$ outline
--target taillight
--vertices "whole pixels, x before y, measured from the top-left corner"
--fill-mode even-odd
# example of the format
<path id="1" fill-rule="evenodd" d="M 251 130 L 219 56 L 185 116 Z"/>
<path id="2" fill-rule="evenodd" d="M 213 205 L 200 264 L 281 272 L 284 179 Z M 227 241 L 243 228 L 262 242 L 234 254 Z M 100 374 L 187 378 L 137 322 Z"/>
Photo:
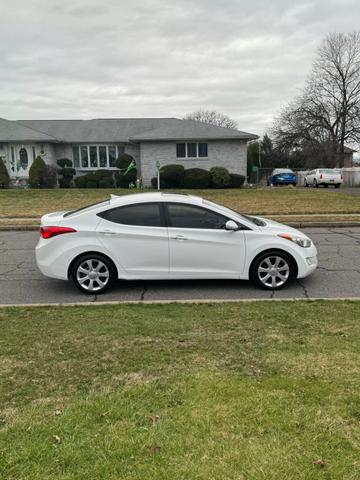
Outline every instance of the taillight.
<path id="1" fill-rule="evenodd" d="M 72 228 L 67 227 L 51 226 L 44 226 L 40 227 L 40 236 L 45 239 L 48 239 L 53 237 L 59 235 L 67 233 L 72 233 L 76 232 L 76 230 Z"/>
<path id="2" fill-rule="evenodd" d="M 323 177 L 323 174 L 320 174 L 320 179 L 324 178 Z"/>

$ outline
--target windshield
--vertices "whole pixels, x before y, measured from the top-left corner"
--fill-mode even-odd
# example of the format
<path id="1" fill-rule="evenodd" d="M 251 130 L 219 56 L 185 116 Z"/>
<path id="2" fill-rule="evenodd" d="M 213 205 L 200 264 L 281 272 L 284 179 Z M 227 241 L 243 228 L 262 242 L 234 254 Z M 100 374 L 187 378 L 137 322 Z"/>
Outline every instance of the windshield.
<path id="1" fill-rule="evenodd" d="M 203 200 L 203 204 L 206 205 L 214 207 L 221 210 L 224 214 L 233 215 L 237 216 L 240 222 L 243 218 L 244 219 L 258 226 L 266 226 L 265 222 L 259 219 L 249 215 L 240 213 L 227 207 L 222 206 L 215 203 L 207 200 Z"/>
<path id="2" fill-rule="evenodd" d="M 102 201 L 86 206 L 76 210 L 70 211 L 64 214 L 64 217 L 69 217 L 74 215 L 80 213 L 86 212 L 99 207 L 103 205 L 104 206 L 110 205 L 109 204 L 109 200 L 105 200 L 107 201 Z"/>

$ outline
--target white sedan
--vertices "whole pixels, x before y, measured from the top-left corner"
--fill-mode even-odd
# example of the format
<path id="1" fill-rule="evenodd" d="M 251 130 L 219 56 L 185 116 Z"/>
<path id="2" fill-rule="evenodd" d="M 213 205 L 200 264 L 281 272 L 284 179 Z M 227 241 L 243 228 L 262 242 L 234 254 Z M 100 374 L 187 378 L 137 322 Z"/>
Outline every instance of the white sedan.
<path id="1" fill-rule="evenodd" d="M 36 248 L 37 265 L 43 274 L 49 277 L 66 280 L 71 279 L 80 290 L 87 294 L 98 294 L 104 292 L 116 280 L 163 279 L 251 279 L 263 288 L 274 290 L 284 287 L 291 278 L 304 278 L 317 268 L 317 251 L 312 241 L 299 231 L 268 219 L 240 214 L 227 208 L 195 196 L 157 192 L 118 196 L 112 195 L 109 200 L 74 211 L 49 213 L 41 218 L 40 238 Z"/>
<path id="2" fill-rule="evenodd" d="M 317 187 L 322 186 L 327 187 L 332 184 L 335 188 L 339 188 L 343 182 L 343 179 L 341 174 L 338 170 L 334 169 L 329 169 L 321 168 L 313 170 L 306 175 L 304 179 L 304 183 L 305 187 L 312 186 Z"/>

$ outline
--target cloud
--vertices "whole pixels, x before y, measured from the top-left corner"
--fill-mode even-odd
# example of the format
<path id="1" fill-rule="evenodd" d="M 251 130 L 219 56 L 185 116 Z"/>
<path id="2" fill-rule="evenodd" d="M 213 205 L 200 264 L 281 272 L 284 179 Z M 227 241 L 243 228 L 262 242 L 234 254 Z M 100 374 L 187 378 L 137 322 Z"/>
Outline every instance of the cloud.
<path id="1" fill-rule="evenodd" d="M 294 3 L 288 0 L 166 0 L 96 0 L 33 0 L 29 2 L 23 0 L 1 1 L 2 23 L 0 34 L 1 73 L 0 78 L 0 116 L 11 119 L 22 118 L 72 118 L 156 116 L 180 116 L 199 108 L 214 108 L 235 118 L 239 124 L 239 128 L 257 133 L 263 133 L 283 104 L 287 103 L 302 87 L 320 41 L 329 31 L 350 31 L 358 28 L 360 5 L 357 0 L 316 0 Z"/>

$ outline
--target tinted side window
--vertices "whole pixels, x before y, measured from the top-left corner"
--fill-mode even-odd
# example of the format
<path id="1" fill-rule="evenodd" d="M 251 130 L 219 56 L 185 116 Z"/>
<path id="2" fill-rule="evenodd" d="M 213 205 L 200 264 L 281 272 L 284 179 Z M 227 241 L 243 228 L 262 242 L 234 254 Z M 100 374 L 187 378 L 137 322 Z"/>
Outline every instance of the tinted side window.
<path id="1" fill-rule="evenodd" d="M 177 203 L 167 203 L 167 207 L 169 216 L 169 227 L 184 228 L 209 229 L 222 229 L 227 221 L 226 217 L 206 209 L 200 207 Z"/>
<path id="2" fill-rule="evenodd" d="M 147 203 L 145 204 L 139 204 L 120 207 L 108 210 L 97 215 L 111 222 L 127 225 L 162 227 L 161 221 L 160 206 L 156 203 Z"/>

